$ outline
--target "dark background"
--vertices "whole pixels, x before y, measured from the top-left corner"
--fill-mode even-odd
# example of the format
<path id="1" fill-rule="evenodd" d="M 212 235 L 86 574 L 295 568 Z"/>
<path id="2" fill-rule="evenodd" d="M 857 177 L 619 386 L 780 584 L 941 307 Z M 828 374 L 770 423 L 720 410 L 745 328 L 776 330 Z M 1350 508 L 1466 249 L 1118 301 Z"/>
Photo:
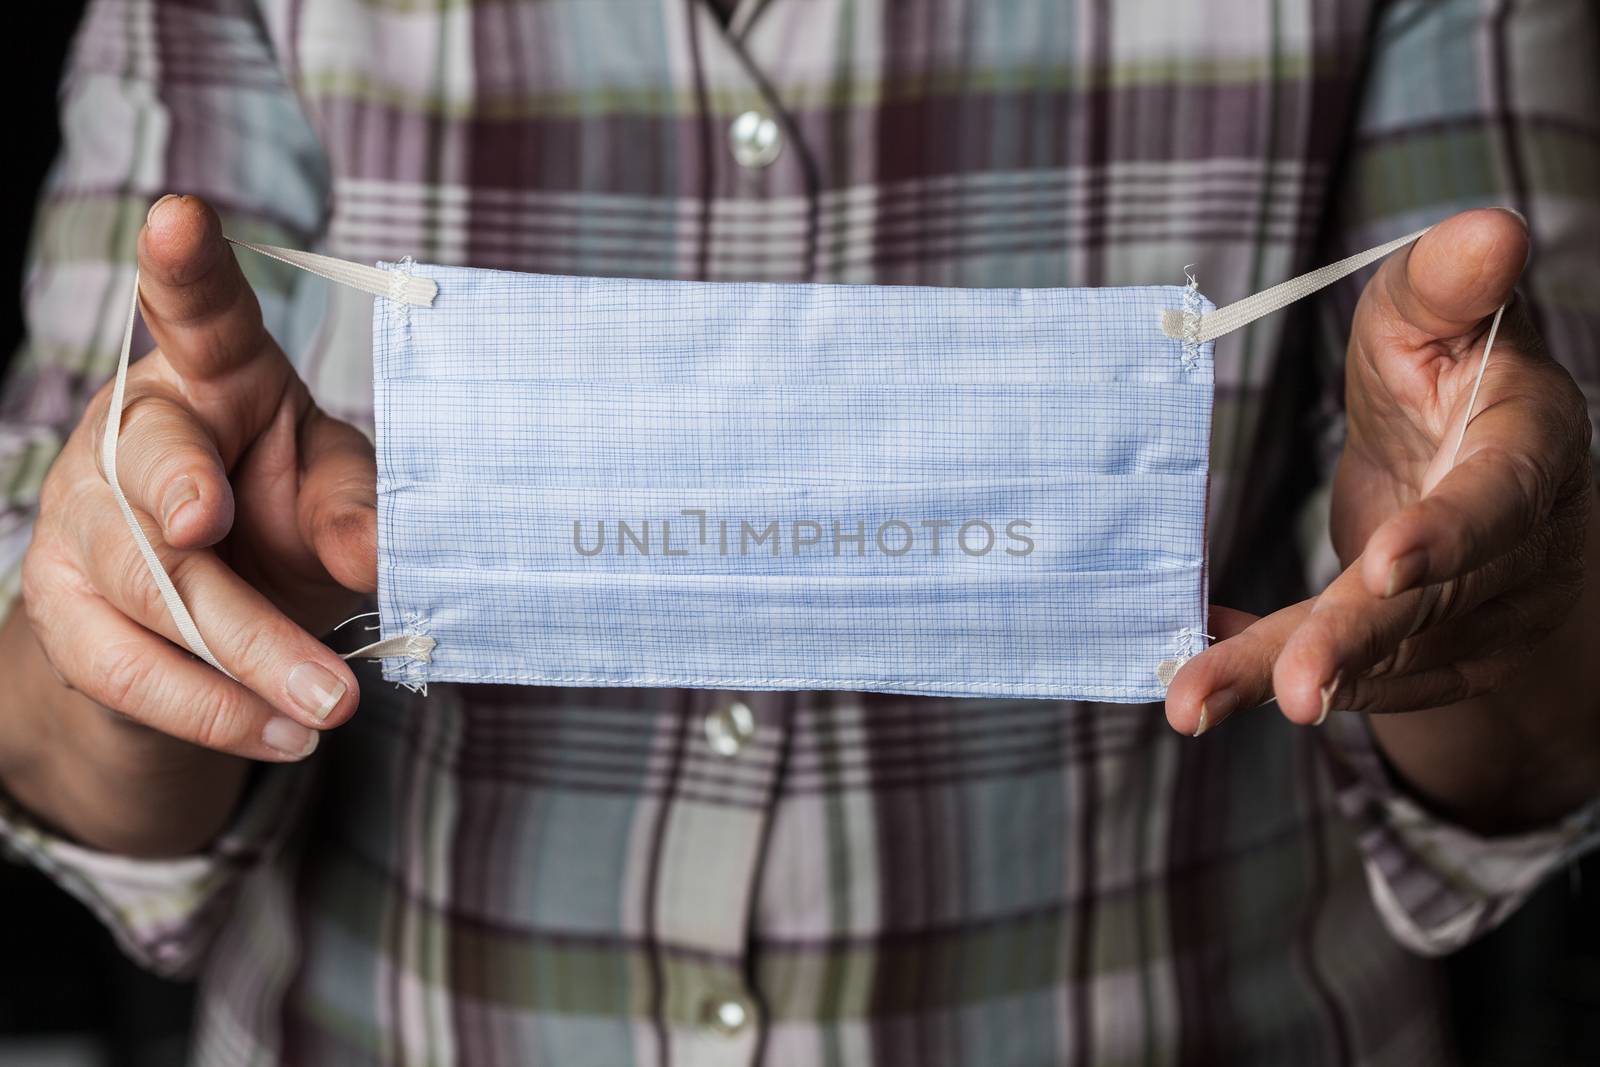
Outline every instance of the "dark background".
<path id="1" fill-rule="evenodd" d="M 0 861 L 0 1067 L 175 1064 L 183 1062 L 193 987 L 151 978 L 128 963 L 89 912 L 31 869 Z M 1501 930 L 1452 958 L 1448 965 L 1451 1005 L 1464 1062 L 1474 1067 L 1556 1067 L 1600 1062 L 1600 857 L 1597 853 L 1552 881 Z M 10 48 L 6 66 L 11 102 L 5 159 L 6 189 L 0 215 L 0 366 L 10 359 L 23 333 L 19 305 L 22 266 L 36 193 L 57 147 L 55 92 L 60 66 L 83 0 L 46 0 L 8 10 Z"/>
<path id="2" fill-rule="evenodd" d="M 163 981 L 144 973 L 127 960 L 87 909 L 31 868 L 0 858 L 0 1067 L 163 1067 L 185 1063 L 193 986 Z M 10 109 L 5 126 L 6 149 L 0 155 L 5 194 L 0 203 L 0 369 L 9 363 L 23 334 L 20 303 L 23 264 L 37 192 L 58 145 L 56 88 L 68 41 L 83 8 L 84 0 L 40 0 L 8 6 L 4 68 Z"/>

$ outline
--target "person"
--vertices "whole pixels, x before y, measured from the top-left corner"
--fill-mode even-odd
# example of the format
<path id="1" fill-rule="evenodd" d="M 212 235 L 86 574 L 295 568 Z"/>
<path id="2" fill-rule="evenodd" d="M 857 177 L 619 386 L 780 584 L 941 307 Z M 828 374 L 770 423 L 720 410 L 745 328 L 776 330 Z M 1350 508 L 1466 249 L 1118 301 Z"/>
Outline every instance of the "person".
<path id="1" fill-rule="evenodd" d="M 1600 396 L 1599 12 L 1586 0 L 1486 5 L 1473 0 L 1256 6 L 1171 3 L 778 0 L 420 5 L 374 0 L 95 0 L 63 85 L 64 147 L 41 206 L 26 293 L 30 339 L 8 380 L 0 440 L 8 682 L 0 704 L 0 828 L 8 845 L 92 906 L 136 959 L 164 974 L 201 973 L 198 1063 L 685 1064 L 1430 1063 L 1449 1059 L 1436 959 L 1496 926 L 1550 873 L 1594 842 L 1600 743 L 1592 422 Z M 222 234 L 366 261 L 399 258 L 570 274 L 995 286 L 1172 282 L 1190 262 L 1218 304 L 1439 219 L 1434 230 L 1375 270 L 1219 342 L 1210 529 L 1215 601 L 1212 625 L 1217 643 L 1181 669 L 1162 708 L 846 694 L 436 686 L 414 695 L 344 662 L 319 638 L 364 604 L 377 583 L 367 298 L 229 251 Z M 145 326 L 118 451 L 124 486 L 230 678 L 183 653 L 95 460 L 135 264 Z M 1457 463 L 1449 464 L 1493 312 L 1507 311 Z"/>

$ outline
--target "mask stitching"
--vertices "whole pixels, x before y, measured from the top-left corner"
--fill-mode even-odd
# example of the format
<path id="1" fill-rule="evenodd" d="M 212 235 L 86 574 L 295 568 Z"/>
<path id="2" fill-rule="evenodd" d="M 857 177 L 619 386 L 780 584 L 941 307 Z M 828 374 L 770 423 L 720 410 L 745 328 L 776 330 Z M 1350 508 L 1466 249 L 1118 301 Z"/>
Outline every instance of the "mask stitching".
<path id="1" fill-rule="evenodd" d="M 1184 289 L 1182 327 L 1183 354 L 1182 363 L 1185 369 L 1192 370 L 1198 365 L 1201 343 L 1200 336 L 1202 312 L 1202 302 L 1193 263 L 1185 266 L 1184 271 L 1187 283 Z"/>

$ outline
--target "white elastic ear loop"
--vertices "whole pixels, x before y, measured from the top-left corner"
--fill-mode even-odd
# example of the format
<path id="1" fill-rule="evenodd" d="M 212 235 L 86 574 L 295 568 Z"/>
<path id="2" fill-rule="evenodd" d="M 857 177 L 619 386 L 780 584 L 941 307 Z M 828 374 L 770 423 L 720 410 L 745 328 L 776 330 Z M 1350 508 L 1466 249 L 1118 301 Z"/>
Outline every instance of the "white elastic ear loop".
<path id="1" fill-rule="evenodd" d="M 1187 338 L 1202 344 L 1212 341 L 1306 297 L 1383 258 L 1420 238 L 1433 227 L 1427 227 L 1266 289 L 1204 315 L 1200 319 L 1198 335 Z M 1185 339 L 1183 311 L 1169 310 L 1163 316 L 1163 331 L 1173 339 Z"/>
<path id="2" fill-rule="evenodd" d="M 411 275 L 403 271 L 383 269 L 310 252 L 225 238 L 228 242 L 334 282 L 395 302 L 424 307 L 431 305 L 437 293 L 437 284 L 430 279 Z"/>
<path id="3" fill-rule="evenodd" d="M 132 298 L 113 385 L 100 452 L 102 469 L 146 566 L 160 593 L 162 599 L 185 642 L 194 654 L 221 672 L 233 678 L 214 656 L 201 635 L 191 615 L 162 564 L 120 485 L 117 469 L 117 443 L 120 430 L 134 324 L 139 302 L 139 271 L 135 268 Z"/>
<path id="4" fill-rule="evenodd" d="M 1502 304 L 1496 312 L 1486 339 L 1484 350 L 1467 406 L 1466 415 L 1462 423 L 1451 458 L 1450 467 L 1455 467 L 1468 427 L 1474 416 L 1480 391 L 1503 315 L 1507 305 Z"/>
<path id="5" fill-rule="evenodd" d="M 1197 332 L 1182 310 L 1170 309 L 1163 313 L 1162 330 L 1170 337 L 1202 344 L 1219 338 L 1320 290 L 1416 241 L 1431 230 L 1430 226 L 1364 251 L 1256 293 L 1202 316 Z M 1451 458 L 1453 468 L 1463 443 L 1467 428 L 1475 414 L 1480 389 L 1506 305 L 1502 304 L 1495 313 L 1486 341 L 1483 355 Z"/>

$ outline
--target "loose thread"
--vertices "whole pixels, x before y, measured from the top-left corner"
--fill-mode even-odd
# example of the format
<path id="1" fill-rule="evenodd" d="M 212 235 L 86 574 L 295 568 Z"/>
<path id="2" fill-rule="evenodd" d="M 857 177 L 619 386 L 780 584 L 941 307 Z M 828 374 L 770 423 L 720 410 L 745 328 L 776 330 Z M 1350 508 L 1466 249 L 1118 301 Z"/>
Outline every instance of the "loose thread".
<path id="1" fill-rule="evenodd" d="M 376 611 L 369 611 L 352 616 L 334 626 L 330 632 L 336 632 L 341 629 L 346 625 L 358 619 L 379 616 L 380 613 Z M 370 631 L 379 628 L 374 626 L 364 628 Z"/>

